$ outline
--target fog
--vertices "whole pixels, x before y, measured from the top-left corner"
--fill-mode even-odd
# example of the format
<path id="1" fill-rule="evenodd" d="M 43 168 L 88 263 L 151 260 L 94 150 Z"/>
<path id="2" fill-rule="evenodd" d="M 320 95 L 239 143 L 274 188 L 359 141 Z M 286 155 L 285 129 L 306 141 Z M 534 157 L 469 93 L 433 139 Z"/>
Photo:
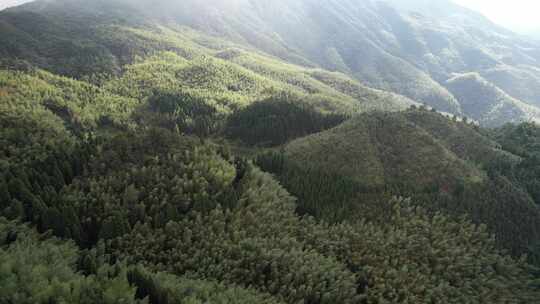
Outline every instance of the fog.
<path id="1" fill-rule="evenodd" d="M 2 10 L 6 8 L 23 4 L 27 2 L 30 2 L 34 0 L 0 0 L 0 10 Z"/>
<path id="2" fill-rule="evenodd" d="M 538 18 L 538 12 L 540 12 L 540 2 L 536 0 L 453 0 L 458 4 L 475 10 L 483 14 L 494 22 L 517 32 L 525 34 L 540 29 L 540 18 Z"/>
<path id="3" fill-rule="evenodd" d="M 540 34 L 540 18 L 537 17 L 537 14 L 540 10 L 540 1 L 528 0 L 514 0 L 510 1 L 506 0 L 451 0 L 462 6 L 472 9 L 481 13 L 494 22 L 500 25 L 522 34 Z M 35 0 L 0 0 L 0 10 L 11 7 L 34 1 Z M 243 0 L 198 0 L 204 3 L 219 6 L 227 3 L 228 6 L 237 4 Z M 412 2 L 412 3 L 421 2 L 426 3 L 446 0 L 391 0 L 389 1 L 405 3 Z M 141 0 L 116 0 L 119 1 L 125 1 L 134 4 Z M 168 0 L 161 3 L 169 5 L 176 0 Z M 176 3 L 181 6 L 183 0 Z M 160 2 L 160 0 L 150 1 L 153 2 Z"/>

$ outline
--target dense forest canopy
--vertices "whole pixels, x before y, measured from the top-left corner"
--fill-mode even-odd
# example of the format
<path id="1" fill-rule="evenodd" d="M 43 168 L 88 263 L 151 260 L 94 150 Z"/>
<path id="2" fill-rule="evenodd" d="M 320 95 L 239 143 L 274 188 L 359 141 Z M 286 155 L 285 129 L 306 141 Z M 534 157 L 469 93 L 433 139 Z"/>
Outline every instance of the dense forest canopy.
<path id="1" fill-rule="evenodd" d="M 538 303 L 540 296 L 540 142 L 535 89 L 540 49 L 474 14 L 441 0 L 435 3 L 455 14 L 444 15 L 421 6 L 411 15 L 394 1 L 385 2 L 348 0 L 308 1 L 128 1 L 40 0 L 0 12 L 0 303 L 303 303 L 307 304 L 340 303 Z M 473 26 L 459 39 L 444 27 L 449 24 L 464 30 L 455 20 L 457 12 Z M 513 86 L 518 78 L 527 82 L 521 91 Z M 499 47 L 486 43 L 495 36 Z"/>

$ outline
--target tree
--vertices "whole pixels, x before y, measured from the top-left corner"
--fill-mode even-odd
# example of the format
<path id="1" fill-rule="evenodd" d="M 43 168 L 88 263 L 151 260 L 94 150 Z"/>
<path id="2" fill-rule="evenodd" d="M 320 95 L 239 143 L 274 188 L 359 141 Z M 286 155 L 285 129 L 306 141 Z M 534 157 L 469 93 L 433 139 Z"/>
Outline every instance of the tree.
<path id="1" fill-rule="evenodd" d="M 41 218 L 41 224 L 43 231 L 51 229 L 55 235 L 61 237 L 65 237 L 65 233 L 66 227 L 62 214 L 54 207 L 48 207 L 44 213 Z"/>
<path id="2" fill-rule="evenodd" d="M 1 211 L 9 206 L 10 206 L 11 202 L 11 194 L 10 196 L 8 185 L 3 176 L 0 176 L 0 211 Z"/>
<path id="3" fill-rule="evenodd" d="M 120 265 L 100 265 L 94 276 L 83 276 L 76 269 L 76 262 L 79 257 L 78 249 L 70 242 L 64 241 L 38 234 L 30 228 L 0 217 L 0 259 L 2 263 L 0 270 L 0 303 L 68 303 L 79 304 L 94 303 L 113 304 L 117 303 L 142 304 L 146 302 L 135 299 L 135 287 L 128 282 L 126 269 Z"/>
<path id="4" fill-rule="evenodd" d="M 119 212 L 107 217 L 103 222 L 99 234 L 99 238 L 105 240 L 113 239 L 122 236 L 130 231 L 130 226 L 125 215 Z"/>
<path id="5" fill-rule="evenodd" d="M 133 205 L 138 202 L 139 194 L 139 192 L 135 186 L 136 185 L 131 184 L 126 188 L 124 192 L 123 199 L 124 204 L 129 205 Z"/>
<path id="6" fill-rule="evenodd" d="M 8 208 L 6 208 L 5 213 L 6 217 L 11 220 L 19 219 L 20 220 L 24 220 L 25 218 L 25 213 L 24 206 L 22 202 L 16 199 L 13 199 L 10 204 Z"/>

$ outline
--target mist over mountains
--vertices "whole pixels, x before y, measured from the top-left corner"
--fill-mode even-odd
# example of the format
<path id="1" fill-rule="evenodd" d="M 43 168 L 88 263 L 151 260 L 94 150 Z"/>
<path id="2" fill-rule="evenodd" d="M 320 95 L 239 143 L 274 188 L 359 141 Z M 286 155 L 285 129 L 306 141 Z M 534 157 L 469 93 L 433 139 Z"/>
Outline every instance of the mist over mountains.
<path id="1" fill-rule="evenodd" d="M 210 35 L 221 37 L 275 56 L 295 64 L 342 72 L 373 88 L 397 93 L 445 112 L 471 118 L 486 126 L 500 126 L 503 122 L 537 121 L 540 103 L 540 45 L 524 38 L 494 24 L 479 14 L 444 0 L 434 1 L 393 0 L 381 1 L 332 0 L 328 1 L 249 1 L 245 0 L 179 1 L 136 1 L 118 0 L 114 2 L 101 1 L 85 2 L 40 1 L 11 11 L 32 11 L 54 15 L 71 14 L 70 10 L 90 13 L 99 5 L 106 11 L 113 12 L 114 3 L 129 6 L 147 21 L 168 26 L 187 26 Z M 467 96 L 456 96 L 450 92 L 448 82 L 458 74 L 477 73 L 489 83 L 493 94 L 503 92 L 518 102 L 499 99 L 481 112 L 469 110 Z M 513 113 L 502 113 L 503 108 Z"/>

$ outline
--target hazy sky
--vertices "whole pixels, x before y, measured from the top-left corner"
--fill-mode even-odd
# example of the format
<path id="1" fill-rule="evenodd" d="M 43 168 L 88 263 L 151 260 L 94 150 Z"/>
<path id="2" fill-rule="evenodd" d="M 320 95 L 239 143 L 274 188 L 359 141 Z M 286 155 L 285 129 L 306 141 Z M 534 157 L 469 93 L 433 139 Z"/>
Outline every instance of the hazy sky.
<path id="1" fill-rule="evenodd" d="M 516 31 L 526 33 L 535 30 L 540 30 L 540 0 L 455 0 L 453 1 L 463 6 L 471 8 L 482 13 L 496 23 Z"/>
<path id="2" fill-rule="evenodd" d="M 0 10 L 5 8 L 22 4 L 26 2 L 29 2 L 33 0 L 0 0 Z"/>
<path id="3" fill-rule="evenodd" d="M 452 0 L 455 2 L 463 6 L 473 9 L 482 13 L 496 23 L 518 32 L 526 33 L 534 31 L 540 32 L 540 0 Z M 32 0 L 0 0 L 0 9 L 30 1 Z"/>

